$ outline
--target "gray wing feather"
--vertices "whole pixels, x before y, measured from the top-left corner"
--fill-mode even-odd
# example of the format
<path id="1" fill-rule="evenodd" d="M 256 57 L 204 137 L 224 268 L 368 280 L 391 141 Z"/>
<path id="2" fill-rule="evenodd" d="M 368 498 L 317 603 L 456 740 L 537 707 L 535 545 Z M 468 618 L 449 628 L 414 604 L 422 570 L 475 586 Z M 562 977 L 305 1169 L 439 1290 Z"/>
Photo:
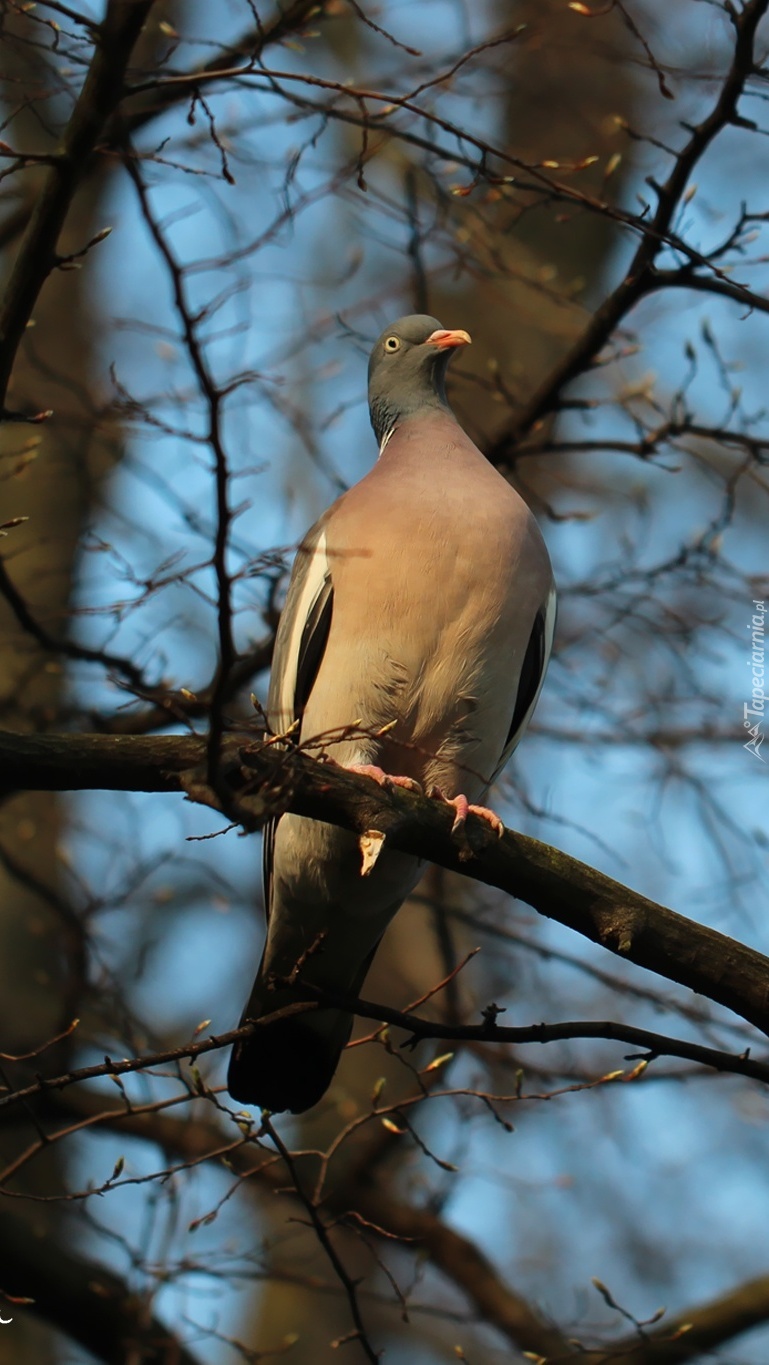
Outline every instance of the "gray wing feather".
<path id="1" fill-rule="evenodd" d="M 539 697 L 551 651 L 556 619 L 556 592 L 552 589 L 536 615 L 522 664 L 513 714 L 505 745 L 493 777 L 492 783 L 506 765 L 524 732 Z"/>

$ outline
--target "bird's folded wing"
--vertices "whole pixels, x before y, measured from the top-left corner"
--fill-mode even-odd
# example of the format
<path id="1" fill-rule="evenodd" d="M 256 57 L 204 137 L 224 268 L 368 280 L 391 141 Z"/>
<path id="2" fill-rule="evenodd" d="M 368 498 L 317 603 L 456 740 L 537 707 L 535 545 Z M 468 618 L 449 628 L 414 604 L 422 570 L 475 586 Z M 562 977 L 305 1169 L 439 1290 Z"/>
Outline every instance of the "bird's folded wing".
<path id="1" fill-rule="evenodd" d="M 557 609 L 555 589 L 552 585 L 546 598 L 536 615 L 521 669 L 513 715 L 506 742 L 491 780 L 492 784 L 502 771 L 509 760 L 528 724 L 540 694 L 552 648 Z"/>
<path id="2" fill-rule="evenodd" d="M 276 733 L 285 733 L 303 714 L 326 648 L 333 610 L 333 586 L 327 553 L 325 532 L 326 514 L 308 533 L 298 550 L 277 635 L 272 666 L 268 704 L 268 720 Z M 268 918 L 270 913 L 275 835 L 278 819 L 273 819 L 264 828 L 262 865 L 265 907 Z"/>
<path id="3" fill-rule="evenodd" d="M 327 513 L 308 533 L 298 550 L 277 635 L 272 667 L 268 704 L 268 718 L 273 729 L 280 733 L 288 729 L 303 713 L 326 648 L 333 609 L 333 586 L 326 544 Z"/>

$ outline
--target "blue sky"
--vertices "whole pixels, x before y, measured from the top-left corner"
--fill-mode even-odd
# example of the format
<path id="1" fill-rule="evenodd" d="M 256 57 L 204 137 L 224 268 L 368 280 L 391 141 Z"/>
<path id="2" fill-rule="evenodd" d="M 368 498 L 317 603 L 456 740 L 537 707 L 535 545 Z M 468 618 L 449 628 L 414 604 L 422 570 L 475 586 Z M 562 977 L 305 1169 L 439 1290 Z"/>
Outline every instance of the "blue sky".
<path id="1" fill-rule="evenodd" d="M 692 746 L 670 758 L 621 738 L 644 727 L 650 682 L 660 725 L 738 724 L 747 685 L 743 631 L 753 608 L 738 574 L 765 573 L 765 493 L 747 480 L 720 558 L 686 583 L 657 578 L 645 616 L 635 610 L 651 594 L 641 585 L 626 620 L 614 621 L 615 589 L 596 607 L 583 592 L 622 569 L 653 567 L 699 536 L 719 509 L 723 485 L 704 468 L 721 456 L 692 448 L 643 463 L 615 453 L 577 456 L 565 470 L 560 512 L 590 511 L 590 520 L 542 521 L 563 595 L 561 634 L 537 719 L 546 729 L 593 727 L 613 741 L 586 745 L 534 733 L 522 746 L 496 805 L 513 826 L 552 842 L 654 898 L 766 950 L 766 846 L 752 836 L 766 818 L 766 771 L 738 744 Z M 270 232 L 269 243 L 241 260 L 206 327 L 208 358 L 218 377 L 246 376 L 226 404 L 224 432 L 233 475 L 232 498 L 246 503 L 234 529 L 230 568 L 245 572 L 236 589 L 239 643 L 261 637 L 264 582 L 245 573 L 248 562 L 277 548 L 286 552 L 338 490 L 365 472 L 376 452 L 365 405 L 366 347 L 390 317 L 408 310 L 407 229 L 388 209 L 390 170 L 369 166 L 367 196 L 348 175 L 331 198 L 320 193 L 345 159 L 336 130 L 309 145 L 316 123 L 280 123 L 281 102 L 255 83 L 209 97 L 220 130 L 248 125 L 229 150 L 237 185 L 147 164 L 153 210 L 166 224 L 195 309 L 220 298 L 222 257 Z M 563 1322 L 615 1322 L 589 1283 L 595 1274 L 638 1316 L 707 1297 L 765 1269 L 769 1203 L 761 1142 L 765 1095 L 741 1080 L 708 1077 L 681 1084 L 650 1080 L 521 1104 L 513 1135 L 437 1100 L 421 1121 L 442 1157 L 461 1147 L 461 1176 L 443 1179 L 445 1217 L 485 1245 L 520 1288 Z M 109 371 L 163 426 L 126 423 L 124 456 L 97 510 L 80 569 L 78 632 L 91 643 L 105 640 L 192 689 L 206 681 L 214 664 L 213 579 L 205 563 L 214 508 L 210 455 L 198 439 L 205 422 L 178 334 L 169 281 L 140 219 L 132 186 L 116 176 L 108 205 L 113 234 L 90 259 L 97 306 L 105 321 L 103 392 L 111 390 Z M 136 973 L 131 1000 L 160 1035 L 180 1036 L 208 1016 L 220 1030 L 236 1023 L 259 952 L 258 839 L 228 834 L 209 842 L 184 843 L 219 828 L 211 813 L 168 796 L 109 796 L 109 836 L 103 831 L 104 794 L 79 797 L 68 841 L 80 872 L 109 904 L 97 922 L 100 953 L 123 973 Z M 583 384 L 606 405 L 564 421 L 560 435 L 577 440 L 629 436 L 613 400 L 650 377 L 663 406 L 688 375 L 687 344 L 700 356 L 686 399 L 702 423 L 727 421 L 729 406 L 708 334 L 738 376 L 745 412 L 756 415 L 765 399 L 766 318 L 726 301 L 681 291 L 647 300 L 628 321 L 643 350 Z M 252 1245 L 251 1211 L 234 1200 L 190 1242 L 184 1228 L 221 1198 L 230 1177 L 208 1170 L 179 1181 L 174 1212 L 138 1201 L 134 1187 L 109 1197 L 109 1220 L 125 1236 L 203 1260 Z M 746 195 L 758 212 L 768 169 L 766 140 L 730 130 L 703 162 L 684 220 L 687 239 L 702 251 L 724 236 Z M 572 966 L 542 963 L 518 949 L 507 1019 L 613 1016 L 618 1003 Z M 403 41 L 429 50 L 440 32 L 447 58 L 463 42 L 454 3 L 383 4 L 380 17 Z M 159 156 L 211 172 L 217 168 L 201 112 L 192 131 L 178 110 L 153 124 L 140 143 L 145 152 L 171 138 Z M 107 1136 L 89 1140 L 70 1174 L 74 1184 L 105 1178 L 121 1151 L 131 1174 L 163 1167 L 159 1152 Z M 494 915 L 561 951 L 623 976 L 623 968 L 565 930 L 507 902 Z M 170 1316 L 231 1312 L 221 1281 L 197 1277 L 159 1296 Z M 491 136 L 499 111 L 473 76 L 440 98 L 442 111 Z M 683 60 L 704 8 L 691 2 L 656 36 L 665 55 Z M 687 610 L 710 621 L 673 657 L 654 622 Z M 334 71 L 339 57 L 314 57 L 324 39 L 309 39 L 303 52 L 283 49 L 275 66 Z M 560 1053 L 568 1061 L 621 1066 L 621 1049 L 575 1043 Z M 116 691 L 78 670 L 71 687 L 84 703 L 112 706 Z M 623 191 L 629 208 L 648 168 L 661 175 L 666 161 L 646 147 Z M 681 1034 L 685 1023 L 639 1003 L 632 1022 Z M 755 1365 L 766 1357 L 767 1333 L 758 1333 L 724 1358 Z M 402 55 L 378 50 L 378 75 L 406 83 Z M 629 247 L 621 238 L 606 266 L 605 289 L 621 277 Z M 304 146 L 290 190 L 295 216 L 284 224 L 286 161 Z M 718 59 L 720 26 L 707 12 L 703 61 Z M 736 273 L 758 291 L 768 287 L 764 261 Z M 673 111 L 690 113 L 712 93 L 705 81 Z M 157 864 L 124 901 L 134 861 Z M 147 596 L 146 580 L 182 571 L 184 579 Z M 478 38 L 490 7 L 461 11 Z M 244 6 L 225 7 L 233 33 L 243 24 Z M 426 1344 L 415 1365 L 446 1358 Z M 222 1360 L 220 1348 L 199 1344 L 200 1359 Z M 655 1264 L 656 1249 L 673 1245 L 682 1253 Z M 439 269 L 446 253 L 439 240 L 428 258 Z M 635 409 L 648 421 L 652 409 L 639 391 Z M 116 626 L 112 605 L 117 597 L 128 605 Z M 139 957 L 137 924 L 151 946 Z M 415 1179 L 436 1179 L 414 1162 Z M 489 1361 L 507 1357 L 489 1344 Z"/>

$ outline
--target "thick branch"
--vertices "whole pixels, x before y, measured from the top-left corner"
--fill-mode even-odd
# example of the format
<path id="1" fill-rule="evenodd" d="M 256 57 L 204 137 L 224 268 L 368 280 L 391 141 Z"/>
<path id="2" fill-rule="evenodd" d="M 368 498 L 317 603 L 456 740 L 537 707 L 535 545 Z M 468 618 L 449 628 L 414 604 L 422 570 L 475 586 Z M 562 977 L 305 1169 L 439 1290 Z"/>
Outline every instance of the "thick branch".
<path id="1" fill-rule="evenodd" d="M 637 1337 L 628 1339 L 603 1356 L 607 1364 L 616 1365 L 679 1365 L 695 1359 L 769 1319 L 769 1274 L 746 1282 L 719 1298 L 693 1307 L 678 1314 L 651 1333 L 640 1350 Z"/>
<path id="2" fill-rule="evenodd" d="M 126 136 L 130 137 L 174 105 L 188 99 L 199 71 L 208 73 L 212 70 L 227 69 L 236 61 L 246 55 L 255 63 L 270 44 L 279 42 L 302 25 L 311 13 L 318 8 L 318 0 L 295 0 L 269 21 L 248 30 L 237 40 L 223 49 L 219 56 L 208 61 L 188 73 L 189 85 L 164 85 L 141 100 L 133 99 L 119 118 L 111 117 L 104 130 L 104 141 L 108 147 L 114 143 L 122 147 Z M 0 225 L 0 250 L 4 249 L 17 238 L 26 226 L 29 215 L 28 205 L 24 203 L 6 217 Z M 104 163 L 92 154 L 84 168 L 85 173 L 90 175 Z M 322 11 L 313 15 L 314 23 L 324 17 Z M 129 90 L 125 92 L 127 99 L 134 93 Z"/>
<path id="3" fill-rule="evenodd" d="M 197 1361 L 167 1328 L 154 1318 L 148 1318 L 145 1301 L 134 1294 L 122 1279 L 99 1264 L 78 1255 L 71 1244 L 64 1247 L 36 1233 L 30 1221 L 3 1212 L 0 1216 L 0 1314 L 5 1320 L 30 1311 L 43 1318 L 108 1365 L 123 1365 L 130 1359 L 140 1360 L 146 1365 L 198 1365 Z M 2 1295 L 30 1300 L 30 1307 L 6 1303 Z M 1 1330 L 13 1331 L 12 1325 Z"/>
<path id="4" fill-rule="evenodd" d="M 52 736 L 18 735 L 0 731 L 0 792 L 28 790 L 66 791 L 71 790 L 112 790 L 170 792 L 182 790 L 180 774 L 200 762 L 204 752 L 204 742 L 194 736 L 150 737 L 87 735 L 60 735 Z"/>
<path id="5" fill-rule="evenodd" d="M 704 995 L 769 1033 L 769 959 L 743 944 L 649 900 L 598 871 L 541 842 L 511 831 L 479 848 L 471 861 L 464 861 L 451 835 L 451 813 L 443 804 L 400 789 L 385 792 L 371 779 L 350 774 L 331 763 L 320 763 L 295 750 L 282 751 L 254 740 L 247 742 L 231 738 L 228 749 L 234 799 L 254 826 L 283 808 L 363 833 L 376 828 L 394 846 L 509 893 L 623 958 Z M 98 789 L 193 792 L 196 799 L 217 804 L 204 785 L 205 740 L 190 736 L 150 737 L 74 735 L 21 736 L 0 732 L 0 781 L 5 791 Z M 487 827 L 471 817 L 467 827 L 471 840 L 488 838 Z"/>
<path id="6" fill-rule="evenodd" d="M 434 1212 L 396 1199 L 391 1188 L 380 1188 L 366 1174 L 325 1190 L 324 1207 L 340 1216 L 353 1209 L 369 1222 L 369 1230 L 400 1238 L 426 1252 L 432 1262 L 470 1301 L 486 1321 L 520 1349 L 581 1365 L 681 1365 L 769 1319 L 769 1274 L 748 1281 L 716 1299 L 681 1311 L 641 1338 L 634 1334 L 598 1349 L 581 1347 L 573 1351 L 556 1325 L 547 1323 L 505 1279 L 472 1240 L 450 1227 Z M 157 1144 L 187 1161 L 220 1160 L 226 1136 L 219 1125 L 201 1118 L 179 1120 L 156 1112 L 106 1111 L 103 1097 L 82 1092 L 74 1099 L 60 1101 L 62 1111 Z M 228 1169 L 271 1189 L 286 1187 L 284 1172 L 271 1161 L 255 1165 L 253 1145 L 246 1143 L 226 1148 Z"/>
<path id="7" fill-rule="evenodd" d="M 683 275 L 673 282 L 657 276 L 655 261 L 668 235 L 684 191 L 694 169 L 715 137 L 737 119 L 737 108 L 747 80 L 754 70 L 754 46 L 758 27 L 769 6 L 769 0 L 748 0 L 740 12 L 730 9 L 735 35 L 733 58 L 716 103 L 707 117 L 690 131 L 689 140 L 678 155 L 666 182 L 652 186 L 657 198 L 657 208 L 648 221 L 648 231 L 641 241 L 625 277 L 594 314 L 580 337 L 517 415 L 515 421 L 496 441 L 487 454 L 494 463 L 501 463 L 509 456 L 511 449 L 557 406 L 563 388 L 583 373 L 608 340 L 619 323 L 644 296 L 667 282 L 684 283 Z M 690 272 L 685 282 L 691 287 L 697 287 L 697 277 Z M 720 292 L 731 293 L 735 286 L 728 283 Z"/>
<path id="8" fill-rule="evenodd" d="M 4 408 L 7 389 L 19 345 L 43 284 L 56 263 L 56 246 L 70 205 L 101 132 L 122 95 L 124 77 L 131 52 L 152 5 L 152 0 L 110 0 L 104 20 L 97 32 L 96 49 L 64 136 L 61 148 L 48 170 L 8 281 L 0 314 L 0 409 Z"/>

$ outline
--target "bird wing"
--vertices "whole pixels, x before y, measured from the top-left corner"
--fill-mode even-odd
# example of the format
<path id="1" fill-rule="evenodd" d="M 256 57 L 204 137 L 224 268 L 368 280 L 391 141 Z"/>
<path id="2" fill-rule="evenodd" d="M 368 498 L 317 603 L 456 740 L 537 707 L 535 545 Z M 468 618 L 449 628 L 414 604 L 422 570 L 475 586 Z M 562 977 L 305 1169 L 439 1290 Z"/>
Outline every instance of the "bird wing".
<path id="1" fill-rule="evenodd" d="M 555 589 L 552 585 L 546 598 L 536 615 L 521 668 L 513 714 L 505 745 L 491 781 L 494 782 L 508 762 L 528 724 L 539 697 L 550 657 L 556 622 L 557 604 Z"/>
<path id="2" fill-rule="evenodd" d="M 302 718 L 327 645 L 333 611 L 333 584 L 326 549 L 325 526 L 328 513 L 309 531 L 298 550 L 277 635 L 272 666 L 268 704 L 269 722 L 280 734 Z M 280 816 L 266 823 L 263 834 L 262 868 L 265 910 L 269 920 L 272 894 L 275 836 Z"/>
<path id="3" fill-rule="evenodd" d="M 302 717 L 324 654 L 330 628 L 333 609 L 333 587 L 326 543 L 326 525 L 333 508 L 309 532 L 299 547 L 291 575 L 289 587 L 277 634 L 272 666 L 268 703 L 269 722 L 278 733 L 283 732 Z"/>

